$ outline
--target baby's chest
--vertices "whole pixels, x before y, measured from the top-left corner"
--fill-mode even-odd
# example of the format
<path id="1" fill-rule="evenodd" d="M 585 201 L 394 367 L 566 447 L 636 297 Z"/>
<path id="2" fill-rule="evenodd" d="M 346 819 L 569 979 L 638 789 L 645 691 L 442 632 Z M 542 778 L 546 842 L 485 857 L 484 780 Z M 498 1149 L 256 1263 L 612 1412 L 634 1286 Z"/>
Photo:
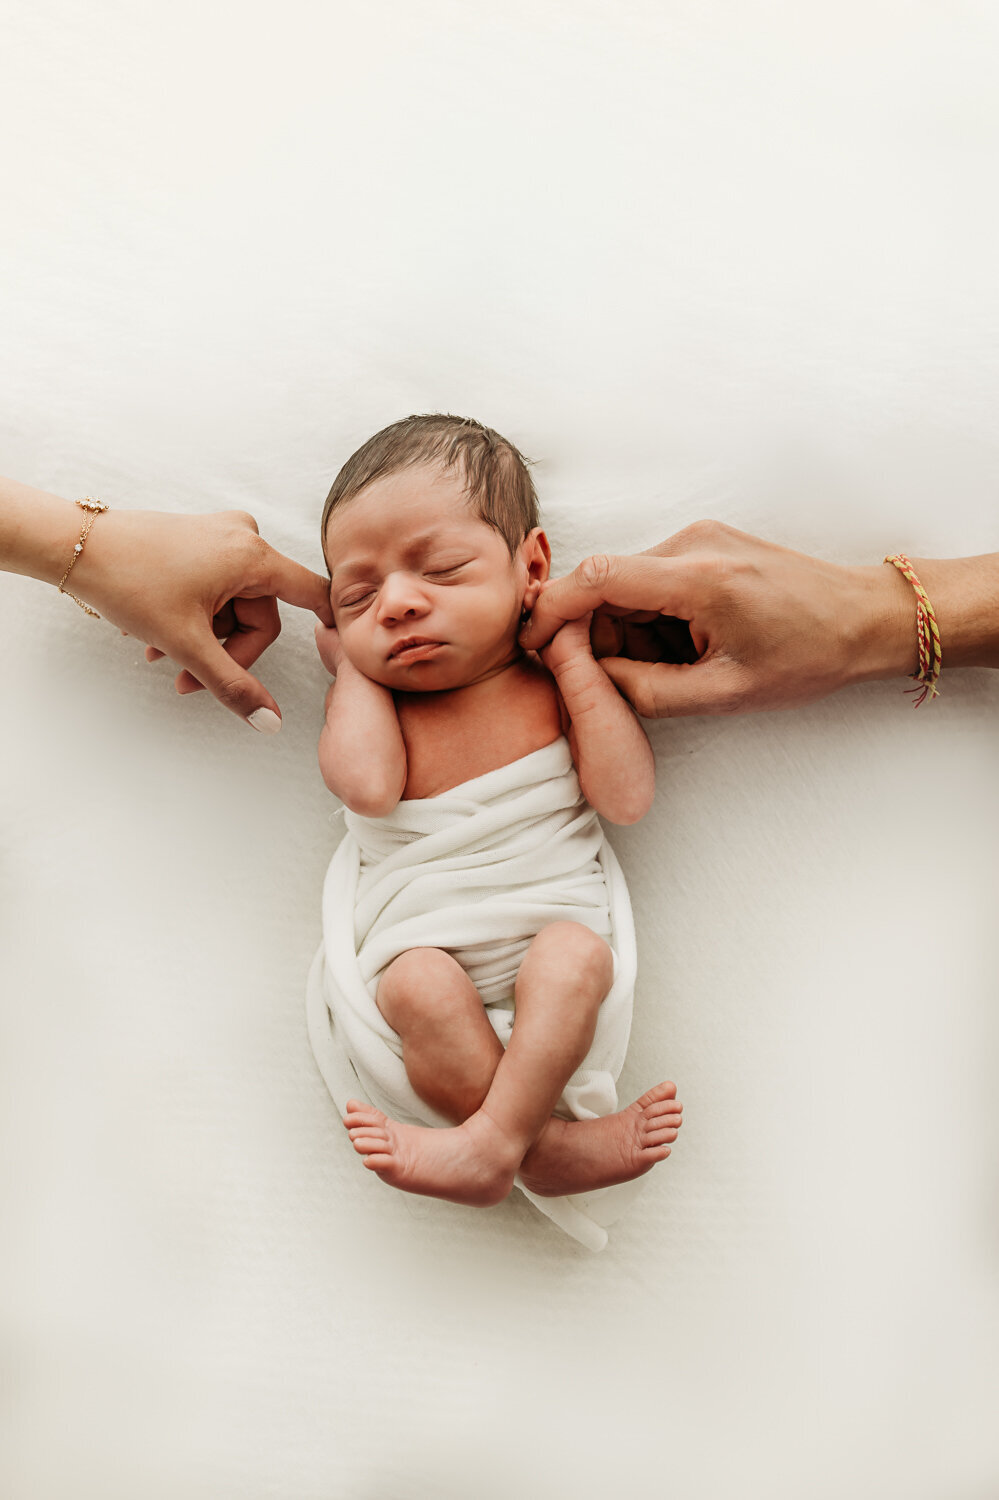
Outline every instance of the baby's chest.
<path id="1" fill-rule="evenodd" d="M 538 675 L 487 693 L 475 693 L 470 690 L 445 694 L 399 695 L 396 706 L 407 753 L 407 777 L 403 800 L 431 797 L 520 758 L 552 742 L 562 731 L 558 693 L 550 678 Z"/>

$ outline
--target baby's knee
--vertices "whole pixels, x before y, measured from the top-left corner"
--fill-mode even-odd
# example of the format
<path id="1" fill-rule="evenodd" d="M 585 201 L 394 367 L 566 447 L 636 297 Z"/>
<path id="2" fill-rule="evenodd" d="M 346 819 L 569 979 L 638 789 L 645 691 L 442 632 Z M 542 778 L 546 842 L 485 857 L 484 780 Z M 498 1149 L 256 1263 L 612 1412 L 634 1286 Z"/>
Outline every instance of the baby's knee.
<path id="1" fill-rule="evenodd" d="M 614 960 L 612 950 L 605 939 L 580 923 L 569 921 L 558 921 L 542 929 L 535 940 L 542 953 L 556 960 L 561 971 L 568 978 L 572 978 L 582 989 L 591 990 L 601 1001 L 612 986 Z"/>
<path id="2" fill-rule="evenodd" d="M 442 950 L 434 948 L 415 948 L 402 953 L 386 967 L 379 982 L 376 997 L 378 1008 L 396 1031 L 401 1032 L 431 1009 L 439 1010 L 448 993 L 454 986 L 456 969 L 463 974 L 453 958 Z"/>

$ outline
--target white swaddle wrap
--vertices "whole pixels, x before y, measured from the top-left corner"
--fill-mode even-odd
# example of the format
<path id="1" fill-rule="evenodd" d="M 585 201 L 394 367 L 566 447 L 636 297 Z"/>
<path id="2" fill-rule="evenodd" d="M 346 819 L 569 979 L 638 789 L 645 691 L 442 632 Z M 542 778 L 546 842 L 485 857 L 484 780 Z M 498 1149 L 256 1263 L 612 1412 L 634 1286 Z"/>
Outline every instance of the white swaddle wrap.
<path id="1" fill-rule="evenodd" d="M 539 930 L 555 920 L 576 920 L 607 939 L 614 953 L 614 984 L 600 1007 L 593 1045 L 565 1088 L 557 1113 L 577 1120 L 603 1116 L 618 1109 L 616 1085 L 629 1041 L 637 950 L 625 878 L 594 811 L 582 797 L 567 740 L 562 736 L 536 752 L 431 798 L 401 801 L 387 817 L 370 819 L 345 810 L 346 834 L 331 860 L 323 890 L 323 941 L 308 977 L 309 1035 L 320 1070 L 341 1113 L 349 1097 L 362 1097 L 401 1122 L 435 1127 L 451 1123 L 420 1099 L 411 1086 L 402 1060 L 400 1040 L 374 1001 L 379 977 L 390 961 L 413 947 L 438 947 L 455 955 L 477 987 L 493 1027 L 505 1047 L 513 1027 L 513 985 L 523 954 Z M 533 1203 L 569 1234 L 595 1250 L 607 1243 L 605 1230 L 634 1194 L 635 1182 L 574 1197 L 541 1198 L 517 1183 Z"/>

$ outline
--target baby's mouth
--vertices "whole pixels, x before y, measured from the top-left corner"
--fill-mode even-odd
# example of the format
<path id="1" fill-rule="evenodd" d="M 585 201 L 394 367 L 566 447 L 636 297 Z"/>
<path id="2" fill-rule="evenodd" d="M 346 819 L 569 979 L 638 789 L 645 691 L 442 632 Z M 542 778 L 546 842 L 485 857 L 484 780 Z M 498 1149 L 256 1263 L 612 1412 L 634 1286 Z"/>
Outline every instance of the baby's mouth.
<path id="1" fill-rule="evenodd" d="M 439 641 L 421 637 L 409 637 L 399 642 L 392 648 L 389 659 L 394 662 L 409 662 L 422 659 L 437 650 L 443 643 Z"/>

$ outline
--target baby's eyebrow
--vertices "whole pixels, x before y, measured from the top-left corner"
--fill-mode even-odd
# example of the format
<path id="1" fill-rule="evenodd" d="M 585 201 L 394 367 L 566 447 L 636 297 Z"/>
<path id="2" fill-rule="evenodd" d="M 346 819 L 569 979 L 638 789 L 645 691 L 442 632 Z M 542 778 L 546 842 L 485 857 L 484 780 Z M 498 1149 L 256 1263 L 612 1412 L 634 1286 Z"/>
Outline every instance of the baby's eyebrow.
<path id="1" fill-rule="evenodd" d="M 331 569 L 331 582 L 333 586 L 342 585 L 349 582 L 355 578 L 361 576 L 370 569 L 369 561 L 357 561 L 335 566 Z"/>
<path id="2" fill-rule="evenodd" d="M 438 527 L 417 535 L 411 539 L 405 550 L 405 557 L 410 558 L 424 554 L 440 541 L 451 542 L 453 536 L 445 529 Z M 362 558 L 349 561 L 340 566 L 333 566 L 331 573 L 331 581 L 335 584 L 343 584 L 369 571 L 372 566 L 376 565 L 373 558 Z M 455 545 L 459 545 L 458 540 L 454 539 Z"/>

